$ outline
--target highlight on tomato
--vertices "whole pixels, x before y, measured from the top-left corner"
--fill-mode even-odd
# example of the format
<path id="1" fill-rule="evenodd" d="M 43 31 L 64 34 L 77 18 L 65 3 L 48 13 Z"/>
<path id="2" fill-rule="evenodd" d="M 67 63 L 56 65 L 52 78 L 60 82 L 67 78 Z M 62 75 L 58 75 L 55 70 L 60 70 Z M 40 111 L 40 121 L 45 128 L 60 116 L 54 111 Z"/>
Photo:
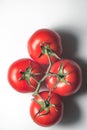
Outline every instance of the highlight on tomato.
<path id="1" fill-rule="evenodd" d="M 61 60 L 57 62 L 55 62 L 52 66 L 48 75 L 45 81 L 46 81 L 46 83 L 47 87 L 53 91 L 54 92 L 62 96 L 68 96 L 74 94 L 80 89 L 82 82 L 82 72 L 80 67 L 75 61 L 67 59 L 62 59 L 64 60 Z"/>
<path id="2" fill-rule="evenodd" d="M 35 91 L 36 88 L 39 80 L 42 78 L 43 72 L 43 71 L 40 65 L 36 62 L 28 58 L 21 58 L 23 59 L 18 59 L 18 60 L 13 62 L 10 66 L 8 70 L 8 74 L 7 75 L 9 84 L 16 90 L 19 92 L 25 93 L 26 92 L 31 92 Z"/>
<path id="3" fill-rule="evenodd" d="M 28 41 L 27 47 L 29 54 L 31 57 L 32 58 L 36 61 L 41 64 L 47 64 L 45 65 L 49 64 L 49 60 L 48 56 L 50 56 L 51 61 L 54 62 L 58 60 L 58 58 L 59 60 L 62 53 L 62 46 L 61 39 L 60 35 L 56 32 L 52 30 L 48 29 L 40 29 L 38 30 L 32 34 Z"/>
<path id="4" fill-rule="evenodd" d="M 39 95 L 34 96 L 34 97 L 30 105 L 29 114 L 30 112 L 31 117 L 35 123 L 41 126 L 48 127 L 46 126 L 50 126 L 56 123 L 59 123 L 62 119 L 63 117 L 64 105 L 62 101 L 58 95 L 54 93 L 51 92 L 51 93 L 47 91 L 43 91 L 38 94 Z"/>

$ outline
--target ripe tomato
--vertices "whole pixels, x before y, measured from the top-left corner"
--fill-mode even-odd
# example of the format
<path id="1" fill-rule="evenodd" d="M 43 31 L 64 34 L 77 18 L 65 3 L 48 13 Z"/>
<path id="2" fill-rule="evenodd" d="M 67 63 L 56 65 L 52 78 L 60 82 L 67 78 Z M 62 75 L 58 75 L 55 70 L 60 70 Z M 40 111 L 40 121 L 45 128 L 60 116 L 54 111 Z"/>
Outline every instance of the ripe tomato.
<path id="1" fill-rule="evenodd" d="M 46 55 L 49 55 L 51 59 L 51 61 L 55 62 L 57 59 L 58 58 L 60 57 L 62 53 L 62 49 L 61 38 L 59 34 L 51 30 L 47 29 L 42 29 L 38 30 L 33 34 L 32 35 L 28 41 L 28 46 L 27 46 L 29 54 L 34 60 L 41 64 L 49 64 L 48 56 Z"/>
<path id="2" fill-rule="evenodd" d="M 71 95 L 75 93 L 80 89 L 82 81 L 82 74 L 80 66 L 74 61 L 73 60 L 65 59 L 63 60 L 61 60 L 53 64 L 53 65 L 50 70 L 49 76 L 46 79 L 46 83 L 48 88 L 54 90 L 52 91 L 62 96 L 67 96 Z"/>
<path id="3" fill-rule="evenodd" d="M 37 82 L 41 79 L 42 75 L 42 69 L 39 64 L 35 62 L 30 59 L 24 58 L 25 59 L 20 59 L 11 64 L 10 68 L 9 66 L 8 75 L 8 80 L 11 86 L 16 90 L 20 92 L 30 92 L 34 91 L 37 85 Z"/>
<path id="4" fill-rule="evenodd" d="M 54 93 L 50 93 L 50 95 L 48 91 L 42 91 L 44 92 L 40 92 L 38 96 L 37 94 L 32 101 L 30 107 L 30 114 L 34 122 L 38 124 L 39 125 L 46 127 L 46 126 L 50 126 L 56 123 L 57 121 L 58 123 L 62 120 L 63 114 L 64 106 L 62 101 L 58 95 Z"/>

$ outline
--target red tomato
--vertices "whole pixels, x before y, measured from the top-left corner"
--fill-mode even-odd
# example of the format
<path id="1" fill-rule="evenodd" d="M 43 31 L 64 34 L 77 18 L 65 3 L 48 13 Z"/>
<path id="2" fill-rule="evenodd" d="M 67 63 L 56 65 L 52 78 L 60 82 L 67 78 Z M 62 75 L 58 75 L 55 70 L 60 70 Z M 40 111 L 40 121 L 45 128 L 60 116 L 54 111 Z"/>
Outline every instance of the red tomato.
<path id="1" fill-rule="evenodd" d="M 10 68 L 9 66 L 8 75 L 8 80 L 11 86 L 16 90 L 20 92 L 30 92 L 34 91 L 37 86 L 37 82 L 41 79 L 42 75 L 42 69 L 39 64 L 35 62 L 30 59 L 24 58 L 25 59 L 20 59 L 11 64 Z"/>
<path id="2" fill-rule="evenodd" d="M 62 101 L 58 95 L 54 93 L 51 93 L 49 98 L 49 92 L 47 91 L 42 91 L 44 92 L 40 92 L 38 96 L 37 94 L 32 101 L 31 105 L 30 106 L 30 114 L 34 122 L 38 124 L 39 125 L 46 127 L 46 126 L 50 126 L 56 123 L 57 121 L 58 123 L 62 120 L 63 114 L 64 106 Z"/>
<path id="3" fill-rule="evenodd" d="M 29 55 L 36 61 L 41 64 L 49 64 L 49 62 L 47 54 L 50 56 L 51 60 L 51 61 L 55 62 L 57 59 L 58 61 L 57 57 L 60 57 L 62 53 L 62 49 L 61 38 L 59 34 L 51 30 L 47 29 L 42 29 L 38 30 L 33 34 L 32 35 L 28 41 L 28 47 L 27 45 L 28 49 Z"/>
<path id="4" fill-rule="evenodd" d="M 62 96 L 67 96 L 71 95 L 75 93 L 80 89 L 82 82 L 82 74 L 80 66 L 74 61 L 73 60 L 63 59 L 65 60 L 61 60 L 53 64 L 53 65 L 50 70 L 49 76 L 46 79 L 46 83 L 48 88 L 54 90 L 52 91 Z"/>

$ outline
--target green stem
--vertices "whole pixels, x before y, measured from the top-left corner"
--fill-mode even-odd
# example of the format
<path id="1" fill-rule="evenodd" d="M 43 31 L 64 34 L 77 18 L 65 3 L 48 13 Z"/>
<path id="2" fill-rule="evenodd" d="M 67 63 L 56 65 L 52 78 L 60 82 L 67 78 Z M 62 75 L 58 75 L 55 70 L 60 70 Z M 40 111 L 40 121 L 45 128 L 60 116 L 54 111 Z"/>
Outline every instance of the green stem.
<path id="1" fill-rule="evenodd" d="M 34 93 L 33 92 L 33 96 L 37 95 L 39 92 L 41 85 L 48 75 L 48 73 L 46 73 L 43 78 L 39 81 L 36 89 Z"/>
<path id="2" fill-rule="evenodd" d="M 33 94 L 33 96 L 38 95 L 41 84 L 41 81 L 39 81 L 36 89 Z"/>
<path id="3" fill-rule="evenodd" d="M 51 63 L 50 57 L 51 56 L 47 55 L 48 56 L 49 64 L 47 71 L 40 81 L 39 81 L 36 89 L 33 94 L 33 96 L 37 95 L 39 92 L 41 85 L 46 78 L 49 74 L 51 66 L 52 66 L 52 61 Z"/>
<path id="4" fill-rule="evenodd" d="M 51 95 L 52 91 L 50 88 L 48 95 L 47 101 L 49 102 L 50 100 Z"/>
<path id="5" fill-rule="evenodd" d="M 52 63 L 49 55 L 46 56 L 48 56 L 49 64 L 48 68 L 46 73 L 49 73 L 50 69 L 51 69 Z"/>

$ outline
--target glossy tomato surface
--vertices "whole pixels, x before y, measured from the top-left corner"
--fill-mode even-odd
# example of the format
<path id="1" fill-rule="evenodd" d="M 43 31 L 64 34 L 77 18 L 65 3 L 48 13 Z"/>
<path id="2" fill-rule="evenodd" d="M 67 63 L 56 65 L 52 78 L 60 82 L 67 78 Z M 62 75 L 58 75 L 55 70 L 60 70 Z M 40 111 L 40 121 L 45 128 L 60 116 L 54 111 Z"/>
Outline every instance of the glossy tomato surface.
<path id="1" fill-rule="evenodd" d="M 39 81 L 42 77 L 43 72 L 41 66 L 37 63 L 32 60 L 27 58 L 22 58 L 24 59 L 20 59 L 16 61 L 11 64 L 8 70 L 8 81 L 12 87 L 16 90 L 20 92 L 30 92 L 34 91 L 37 86 L 37 81 Z"/>
<path id="2" fill-rule="evenodd" d="M 30 108 L 30 114 L 32 118 L 35 123 L 41 126 L 48 127 L 46 126 L 50 126 L 56 123 L 58 123 L 62 120 L 63 116 L 64 106 L 62 101 L 58 95 L 54 93 L 52 93 L 50 94 L 50 98 L 48 99 L 49 92 L 47 91 L 42 91 L 44 92 L 40 92 L 40 94 L 34 97 L 34 98 L 31 103 Z"/>
<path id="3" fill-rule="evenodd" d="M 32 34 L 33 35 L 29 38 L 28 42 L 28 46 L 27 46 L 29 54 L 34 60 L 41 64 L 49 64 L 49 62 L 48 58 L 47 53 L 49 54 L 52 62 L 56 61 L 57 60 L 56 56 L 60 57 L 62 53 L 62 49 L 61 38 L 59 34 L 54 31 L 47 29 L 40 29 L 38 30 Z"/>
<path id="4" fill-rule="evenodd" d="M 63 59 L 65 60 L 61 60 L 53 64 L 50 70 L 50 74 L 46 79 L 46 84 L 48 88 L 54 90 L 52 91 L 62 96 L 67 96 L 71 95 L 75 93 L 80 89 L 82 82 L 82 72 L 80 67 L 75 61 L 67 59 Z"/>

